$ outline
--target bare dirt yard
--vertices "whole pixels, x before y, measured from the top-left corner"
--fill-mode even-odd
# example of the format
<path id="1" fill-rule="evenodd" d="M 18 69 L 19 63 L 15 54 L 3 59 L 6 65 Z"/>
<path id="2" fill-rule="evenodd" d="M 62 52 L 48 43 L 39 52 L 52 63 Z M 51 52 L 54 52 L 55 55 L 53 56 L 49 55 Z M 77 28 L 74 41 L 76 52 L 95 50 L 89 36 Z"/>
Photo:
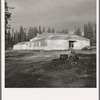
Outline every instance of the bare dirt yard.
<path id="1" fill-rule="evenodd" d="M 96 55 L 95 51 L 76 51 L 77 54 L 79 58 L 77 61 L 71 61 L 67 60 L 63 61 L 64 60 L 59 60 L 53 61 L 52 59 L 58 58 L 57 57 L 61 54 L 66 54 L 71 52 L 69 51 L 6 51 L 5 54 L 5 87 L 8 88 L 48 88 L 58 88 L 56 87 L 63 88 L 79 88 L 84 87 L 88 88 L 90 87 L 95 88 L 96 86 Z"/>

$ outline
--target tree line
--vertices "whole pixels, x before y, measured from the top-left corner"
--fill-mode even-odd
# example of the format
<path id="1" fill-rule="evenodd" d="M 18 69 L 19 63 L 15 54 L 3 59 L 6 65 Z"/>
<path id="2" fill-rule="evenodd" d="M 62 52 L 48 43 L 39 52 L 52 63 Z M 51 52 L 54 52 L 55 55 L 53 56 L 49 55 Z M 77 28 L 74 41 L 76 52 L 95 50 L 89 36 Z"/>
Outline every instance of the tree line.
<path id="1" fill-rule="evenodd" d="M 86 24 L 84 24 L 83 30 L 83 34 L 80 28 L 78 26 L 77 30 L 76 28 L 74 34 L 85 37 L 86 38 L 90 39 L 90 42 L 91 46 L 96 46 L 96 24 L 92 24 L 89 22 Z"/>
<path id="2" fill-rule="evenodd" d="M 49 27 L 48 26 L 47 31 L 45 27 L 40 27 L 42 26 L 36 27 L 30 27 L 27 29 L 22 26 L 20 26 L 19 30 L 16 30 L 16 32 L 13 28 L 12 30 L 8 32 L 6 41 L 7 45 L 6 49 L 12 48 L 13 46 L 14 45 L 20 42 L 23 42 L 28 41 L 33 38 L 37 36 L 39 34 L 45 33 L 43 34 L 48 33 L 48 34 L 51 33 L 55 33 L 53 34 L 58 33 L 58 34 L 60 33 L 69 34 L 69 32 L 67 28 L 65 29 L 63 29 L 59 31 L 55 30 L 55 28 L 51 28 Z M 83 32 L 82 34 L 82 30 L 78 27 L 79 28 L 75 28 L 74 34 L 85 37 L 86 38 L 90 39 L 91 45 L 96 45 L 96 24 L 91 24 L 90 22 L 86 24 L 84 24 Z"/>
<path id="3" fill-rule="evenodd" d="M 31 27 L 28 29 L 27 29 L 22 26 L 20 26 L 19 30 L 16 30 L 16 32 L 13 28 L 12 30 L 9 24 L 9 20 L 11 20 L 11 13 L 9 12 L 9 8 L 7 3 L 5 0 L 5 49 L 8 49 L 13 47 L 13 45 L 18 44 L 16 43 L 28 41 L 33 38 L 37 36 L 39 34 L 46 33 L 50 34 L 48 33 L 58 33 L 58 34 L 60 33 L 69 34 L 69 30 L 67 28 L 65 29 L 60 30 L 60 31 L 54 29 L 56 28 L 52 28 L 48 27 L 47 31 L 45 27 L 38 26 L 40 27 Z M 91 24 L 90 22 L 86 24 L 84 24 L 83 32 L 82 34 L 82 30 L 78 27 L 77 29 L 75 26 L 75 29 L 74 34 L 85 37 L 86 38 L 90 39 L 91 46 L 92 45 L 96 45 L 96 24 Z"/>
<path id="4" fill-rule="evenodd" d="M 40 34 L 45 33 L 49 33 L 47 34 L 52 33 L 64 33 L 68 34 L 68 32 L 69 34 L 68 29 L 63 29 L 60 31 L 56 31 L 55 28 L 51 28 L 49 27 L 48 26 L 47 31 L 45 27 L 40 27 L 42 26 L 36 27 L 29 27 L 28 29 L 23 27 L 22 24 L 19 29 L 20 30 L 16 30 L 12 29 L 11 31 L 9 30 L 7 34 L 6 45 L 6 49 L 12 48 L 13 46 L 14 45 L 20 42 L 23 42 L 28 41 L 33 38 Z"/>

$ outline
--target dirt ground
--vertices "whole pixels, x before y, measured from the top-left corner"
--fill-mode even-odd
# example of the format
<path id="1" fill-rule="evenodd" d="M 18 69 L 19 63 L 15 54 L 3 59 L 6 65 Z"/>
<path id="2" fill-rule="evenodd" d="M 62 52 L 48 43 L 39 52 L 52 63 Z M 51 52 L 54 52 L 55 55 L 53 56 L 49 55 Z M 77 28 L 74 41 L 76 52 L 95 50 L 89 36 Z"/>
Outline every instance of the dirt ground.
<path id="1" fill-rule="evenodd" d="M 6 51 L 5 54 L 5 87 L 8 88 L 48 88 L 58 88 L 56 87 L 63 88 L 85 88 L 89 87 L 94 88 L 96 87 L 96 55 L 95 51 L 76 51 L 76 53 L 79 58 L 77 61 L 71 61 L 67 60 L 63 61 L 64 60 L 59 60 L 53 61 L 52 59 L 58 58 L 60 54 L 66 54 L 71 52 L 69 51 Z"/>

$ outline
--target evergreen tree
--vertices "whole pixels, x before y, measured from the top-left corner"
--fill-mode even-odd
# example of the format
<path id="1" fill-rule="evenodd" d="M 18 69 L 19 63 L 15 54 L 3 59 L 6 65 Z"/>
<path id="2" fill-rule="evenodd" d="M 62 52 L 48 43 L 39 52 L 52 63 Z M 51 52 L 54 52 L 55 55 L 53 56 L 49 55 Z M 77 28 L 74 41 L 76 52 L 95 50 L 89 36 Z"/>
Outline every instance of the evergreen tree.
<path id="1" fill-rule="evenodd" d="M 39 26 L 39 32 L 38 30 L 39 34 L 42 34 L 41 26 Z"/>
<path id="2" fill-rule="evenodd" d="M 90 38 L 90 42 L 92 46 L 94 41 L 94 37 L 93 32 L 94 34 L 93 30 L 93 26 L 90 22 L 86 25 L 85 23 L 84 28 L 84 37 L 88 38 L 89 40 Z"/>
<path id="3" fill-rule="evenodd" d="M 10 30 L 8 30 L 8 33 L 6 35 L 5 45 L 5 49 L 9 49 L 10 47 L 10 39 L 11 33 L 10 35 Z"/>
<path id="4" fill-rule="evenodd" d="M 47 32 L 50 33 L 51 33 L 51 30 L 49 26 Z"/>
<path id="5" fill-rule="evenodd" d="M 96 44 L 96 24 L 94 24 L 94 44 Z"/>
<path id="6" fill-rule="evenodd" d="M 82 36 L 82 33 L 80 28 L 78 26 L 78 30 L 77 28 L 75 34 L 81 36 Z"/>
<path id="7" fill-rule="evenodd" d="M 56 32 L 59 33 L 59 31 Z"/>
<path id="8" fill-rule="evenodd" d="M 61 33 L 65 33 L 64 29 L 63 28 Z"/>
<path id="9" fill-rule="evenodd" d="M 20 42 L 22 42 L 26 41 L 26 35 L 24 30 L 22 26 L 20 26 L 19 35 Z"/>
<path id="10" fill-rule="evenodd" d="M 34 37 L 36 37 L 38 33 L 38 31 L 37 27 L 34 27 Z"/>
<path id="11" fill-rule="evenodd" d="M 68 34 L 69 34 L 69 33 L 68 29 L 65 29 L 65 33 Z"/>
<path id="12" fill-rule="evenodd" d="M 86 24 L 88 25 L 84 25 L 84 37 L 91 39 L 93 36 L 93 27 L 91 23 Z"/>
<path id="13" fill-rule="evenodd" d="M 55 33 L 55 29 L 53 27 L 52 29 L 52 33 Z"/>
<path id="14" fill-rule="evenodd" d="M 12 34 L 10 35 L 14 36 L 14 29 L 12 27 Z"/>
<path id="15" fill-rule="evenodd" d="M 19 39 L 17 29 L 16 32 L 14 34 L 14 44 L 16 44 L 20 42 Z"/>
<path id="16" fill-rule="evenodd" d="M 9 45 L 10 37 L 10 28 L 11 28 L 8 22 L 9 19 L 10 21 L 11 15 L 10 11 L 9 13 L 9 8 L 6 1 L 5 2 L 5 49 L 9 49 L 10 43 Z"/>
<path id="17" fill-rule="evenodd" d="M 43 27 L 43 31 L 45 34 L 45 27 Z"/>
<path id="18" fill-rule="evenodd" d="M 87 24 L 84 24 L 84 37 L 88 38 L 87 37 L 87 32 L 88 28 Z"/>
<path id="19" fill-rule="evenodd" d="M 27 39 L 28 41 L 34 37 L 34 31 L 32 27 L 30 27 L 28 31 Z"/>
<path id="20" fill-rule="evenodd" d="M 14 36 L 12 34 L 10 37 L 10 48 L 12 48 L 14 44 Z"/>

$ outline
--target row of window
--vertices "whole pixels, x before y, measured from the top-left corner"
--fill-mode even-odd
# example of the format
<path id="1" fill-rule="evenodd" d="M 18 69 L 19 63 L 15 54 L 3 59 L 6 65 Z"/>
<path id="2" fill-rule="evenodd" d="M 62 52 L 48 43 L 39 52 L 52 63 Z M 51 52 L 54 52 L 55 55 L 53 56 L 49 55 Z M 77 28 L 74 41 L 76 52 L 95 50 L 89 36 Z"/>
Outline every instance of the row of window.
<path id="1" fill-rule="evenodd" d="M 32 46 L 35 47 L 42 47 L 47 46 L 47 42 L 45 41 L 34 41 L 36 42 L 31 42 L 30 45 L 31 48 Z"/>

